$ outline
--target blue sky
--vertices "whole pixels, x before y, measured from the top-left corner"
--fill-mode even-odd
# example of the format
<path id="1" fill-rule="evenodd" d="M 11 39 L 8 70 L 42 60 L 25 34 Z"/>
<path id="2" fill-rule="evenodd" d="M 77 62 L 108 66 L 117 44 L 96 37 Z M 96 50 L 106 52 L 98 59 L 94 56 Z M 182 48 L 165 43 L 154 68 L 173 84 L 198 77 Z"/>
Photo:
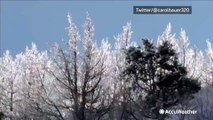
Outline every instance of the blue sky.
<path id="1" fill-rule="evenodd" d="M 65 29 L 68 25 L 67 16 L 68 11 L 72 16 L 74 21 L 81 32 L 82 32 L 82 26 L 86 16 L 86 12 L 88 11 L 92 19 L 95 26 L 95 40 L 99 41 L 107 37 L 112 44 L 114 41 L 113 37 L 122 31 L 122 26 L 126 24 L 126 22 L 130 21 L 132 22 L 133 40 L 139 42 L 142 37 L 147 37 L 153 40 L 156 40 L 159 34 L 160 36 L 165 29 L 167 24 L 171 22 L 173 31 L 177 36 L 179 33 L 181 28 L 185 29 L 188 35 L 192 45 L 200 49 L 205 50 L 206 48 L 206 38 L 213 42 L 213 1 L 183 1 L 185 2 L 177 1 L 129 1 L 88 1 L 90 2 L 82 1 L 1 1 L 1 39 L 1 54 L 8 50 L 14 55 L 25 50 L 26 45 L 31 46 L 31 42 L 35 42 L 40 50 L 49 49 L 54 42 L 61 42 L 62 39 L 67 40 L 67 30 Z M 159 5 L 165 6 L 169 5 L 174 6 L 179 5 L 192 6 L 192 15 L 179 15 L 171 14 L 167 15 L 163 14 L 159 15 L 133 15 L 133 5 L 138 6 L 161 6 Z"/>

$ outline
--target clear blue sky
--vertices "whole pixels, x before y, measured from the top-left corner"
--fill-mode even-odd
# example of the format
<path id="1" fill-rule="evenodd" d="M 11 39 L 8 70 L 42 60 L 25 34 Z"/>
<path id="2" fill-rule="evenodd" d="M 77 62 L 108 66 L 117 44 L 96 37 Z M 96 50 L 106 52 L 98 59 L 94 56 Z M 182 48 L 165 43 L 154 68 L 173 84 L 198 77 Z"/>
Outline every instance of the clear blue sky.
<path id="1" fill-rule="evenodd" d="M 143 37 L 147 37 L 151 39 L 156 40 L 158 36 L 162 34 L 167 24 L 170 22 L 172 23 L 173 31 L 177 36 L 182 28 L 186 30 L 192 45 L 194 45 L 198 48 L 204 50 L 206 49 L 206 38 L 213 42 L 213 1 L 183 1 L 185 2 L 177 1 L 138 1 L 137 2 L 131 1 L 92 1 L 88 2 L 84 1 L 17 1 L 1 1 L 1 40 L 1 52 L 3 53 L 7 50 L 11 50 L 12 56 L 25 50 L 26 45 L 30 46 L 32 41 L 35 42 L 40 50 L 49 49 L 51 44 L 55 42 L 61 42 L 62 38 L 67 41 L 67 31 L 64 29 L 68 26 L 67 17 L 66 18 L 68 11 L 72 16 L 78 28 L 82 33 L 82 26 L 84 22 L 87 10 L 89 12 L 95 26 L 95 40 L 100 41 L 104 38 L 108 37 L 113 44 L 113 36 L 122 31 L 122 27 L 128 21 L 132 21 L 133 37 L 134 41 L 139 41 Z M 192 6 L 192 15 L 149 15 L 133 15 L 133 5 L 141 6 L 149 5 L 155 6 L 164 5 L 162 6 L 171 5 L 183 5 Z"/>

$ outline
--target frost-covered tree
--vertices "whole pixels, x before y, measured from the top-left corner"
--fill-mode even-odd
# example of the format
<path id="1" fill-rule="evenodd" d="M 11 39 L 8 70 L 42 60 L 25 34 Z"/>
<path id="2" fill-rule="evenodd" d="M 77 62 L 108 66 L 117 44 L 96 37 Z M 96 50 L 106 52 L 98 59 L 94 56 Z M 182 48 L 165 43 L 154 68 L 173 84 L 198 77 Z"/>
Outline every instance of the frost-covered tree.
<path id="1" fill-rule="evenodd" d="M 207 41 L 207 49 L 208 47 L 207 51 L 206 49 L 207 57 L 206 63 L 203 64 L 205 64 L 205 68 L 207 68 L 203 71 L 206 72 L 203 74 L 205 74 L 204 78 L 206 82 L 207 85 L 213 86 L 213 49 L 210 41 L 208 39 Z"/>
<path id="2" fill-rule="evenodd" d="M 202 73 L 204 64 L 204 60 L 203 53 L 195 48 L 192 48 L 188 45 L 190 45 L 190 42 L 188 36 L 186 34 L 185 30 L 181 29 L 180 34 L 178 41 L 178 45 L 180 50 L 178 54 L 179 54 L 179 61 L 186 67 L 188 72 L 188 76 L 195 79 L 199 79 L 201 81 L 199 82 L 205 83 L 202 80 Z"/>
<path id="3" fill-rule="evenodd" d="M 106 65 L 104 61 L 107 55 L 107 51 L 99 49 L 93 37 L 94 35 L 94 26 L 89 15 L 87 15 L 84 26 L 84 31 L 83 38 L 81 38 L 76 26 L 75 26 L 70 15 L 68 15 L 68 19 L 69 25 L 68 29 L 69 31 L 69 36 L 68 49 L 62 49 L 59 45 L 55 45 L 53 57 L 55 66 L 55 70 L 51 71 L 51 73 L 56 81 L 55 85 L 58 93 L 60 97 L 60 103 L 54 103 L 58 108 L 62 108 L 64 115 L 61 115 L 61 119 L 66 119 L 70 118 L 78 120 L 100 119 L 109 111 L 110 101 L 107 100 L 106 93 L 107 87 L 104 87 L 104 82 L 106 82 L 105 69 Z M 108 47 L 107 42 L 103 47 Z M 78 47 L 81 48 L 83 49 L 78 49 Z"/>
<path id="4" fill-rule="evenodd" d="M 0 85 L 0 101 L 1 111 L 0 111 L 5 117 L 9 117 L 12 120 L 14 116 L 16 109 L 15 111 L 14 105 L 17 99 L 16 97 L 15 99 L 15 94 L 17 94 L 17 83 L 16 85 L 17 79 L 17 71 L 15 63 L 12 57 L 9 52 L 10 51 L 6 51 L 6 52 L 0 61 L 0 80 L 1 84 Z"/>
<path id="5" fill-rule="evenodd" d="M 128 114 L 128 110 L 130 106 L 130 102 L 128 99 L 129 94 L 130 96 L 130 92 L 127 88 L 128 84 L 123 81 L 122 71 L 123 72 L 125 68 L 125 50 L 131 46 L 137 46 L 137 44 L 133 41 L 132 40 L 132 34 L 133 32 L 131 28 L 131 22 L 126 22 L 128 23 L 124 26 L 123 27 L 123 32 L 114 37 L 115 41 L 114 49 L 116 49 L 112 52 L 113 58 L 112 63 L 113 61 L 114 66 L 112 66 L 113 71 L 114 79 L 113 87 L 114 95 L 113 99 L 115 99 L 114 106 L 113 104 L 113 109 L 110 111 L 112 112 L 115 119 L 123 119 L 127 120 L 129 116 L 133 115 L 132 114 Z"/>
<path id="6" fill-rule="evenodd" d="M 26 48 L 25 52 L 21 53 L 17 55 L 15 60 L 17 69 L 19 70 L 17 72 L 18 76 L 17 81 L 18 89 L 19 89 L 17 98 L 19 99 L 19 102 L 16 107 L 18 108 L 18 118 L 21 119 L 38 119 L 42 116 L 39 109 L 43 106 L 42 95 L 43 97 L 44 92 L 42 88 L 44 83 L 48 84 L 47 74 L 46 70 L 50 68 L 50 61 L 46 51 L 43 52 L 39 52 L 37 48 L 36 44 L 32 43 L 32 48 Z"/>
<path id="7" fill-rule="evenodd" d="M 32 42 L 32 47 L 31 49 L 27 48 L 25 52 L 17 55 L 14 60 L 12 57 L 9 53 L 9 51 L 6 52 L 4 56 L 1 60 L 1 68 L 0 72 L 1 76 L 1 85 L 2 91 L 1 89 L 2 96 L 1 103 L 2 103 L 1 107 L 6 118 L 15 119 L 32 119 L 39 118 L 39 111 L 36 110 L 35 103 L 37 103 L 41 102 L 40 96 L 42 95 L 40 87 L 41 87 L 41 78 L 44 80 L 45 69 L 49 66 L 47 54 L 46 52 L 39 52 L 36 47 L 37 46 L 33 43 Z"/>
<path id="8" fill-rule="evenodd" d="M 169 23 L 166 28 L 164 32 L 163 32 L 161 36 L 159 36 L 157 40 L 157 44 L 158 46 L 163 44 L 163 42 L 168 41 L 173 45 L 173 49 L 175 49 L 177 53 L 181 50 L 180 49 L 178 46 L 178 42 L 176 41 L 178 41 L 174 33 L 172 33 L 172 28 L 171 23 Z"/>
<path id="9" fill-rule="evenodd" d="M 190 42 L 185 30 L 183 29 L 181 29 L 179 37 L 176 37 L 175 34 L 172 33 L 172 28 L 171 23 L 169 23 L 166 28 L 162 35 L 158 38 L 159 39 L 157 41 L 159 46 L 162 42 L 167 40 L 168 41 L 173 45 L 173 48 L 176 52 L 177 53 L 179 62 L 185 66 L 188 72 L 188 76 L 195 79 L 199 79 L 203 84 L 202 77 L 202 73 L 204 65 L 204 60 L 203 53 L 195 48 L 190 47 Z"/>

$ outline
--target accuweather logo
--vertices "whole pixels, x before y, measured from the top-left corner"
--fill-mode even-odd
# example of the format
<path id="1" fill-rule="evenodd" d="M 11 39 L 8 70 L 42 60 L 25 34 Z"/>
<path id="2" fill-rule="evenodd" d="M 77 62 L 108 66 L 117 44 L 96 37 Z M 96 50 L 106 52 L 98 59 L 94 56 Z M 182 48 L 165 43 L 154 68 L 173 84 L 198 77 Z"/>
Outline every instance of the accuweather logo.
<path id="1" fill-rule="evenodd" d="M 159 112 L 161 114 L 197 114 L 197 110 L 183 110 L 179 109 L 173 110 L 168 110 L 160 109 Z"/>
<path id="2" fill-rule="evenodd" d="M 164 109 L 160 109 L 159 112 L 160 114 L 164 114 L 165 110 L 164 112 Z"/>

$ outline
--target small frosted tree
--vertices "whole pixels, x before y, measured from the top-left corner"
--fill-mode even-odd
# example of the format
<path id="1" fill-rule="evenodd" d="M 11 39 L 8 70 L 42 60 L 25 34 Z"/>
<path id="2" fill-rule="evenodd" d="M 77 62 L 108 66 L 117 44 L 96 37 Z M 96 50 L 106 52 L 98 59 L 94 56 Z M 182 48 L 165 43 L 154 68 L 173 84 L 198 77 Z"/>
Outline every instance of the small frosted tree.
<path id="1" fill-rule="evenodd" d="M 6 52 L 3 57 L 0 61 L 0 82 L 1 80 L 0 87 L 0 96 L 1 94 L 0 100 L 1 112 L 5 117 L 9 117 L 11 120 L 15 116 L 16 110 L 14 109 L 15 105 L 14 105 L 17 98 L 15 98 L 15 94 L 17 93 L 17 88 L 16 84 L 17 80 L 17 72 L 16 65 L 12 57 L 9 52 L 10 51 L 6 51 Z"/>
<path id="2" fill-rule="evenodd" d="M 128 119 L 133 115 L 129 110 L 130 107 L 131 109 L 131 103 L 128 98 L 130 94 L 130 92 L 128 89 L 128 83 L 126 83 L 122 80 L 124 79 L 122 73 L 124 71 L 125 67 L 125 51 L 131 46 L 137 46 L 137 44 L 136 43 L 132 41 L 132 36 L 133 32 L 131 28 L 131 22 L 126 22 L 128 23 L 124 26 L 123 27 L 123 31 L 115 37 L 114 36 L 115 41 L 115 45 L 114 46 L 115 50 L 113 52 L 113 57 L 114 59 L 112 61 L 114 64 L 113 68 L 114 80 L 113 86 L 114 94 L 113 100 L 114 98 L 116 102 L 115 103 L 113 106 L 114 107 L 112 111 L 114 115 L 113 115 L 115 119 L 123 119 L 127 120 Z"/>
<path id="3" fill-rule="evenodd" d="M 206 82 L 207 85 L 213 86 L 213 49 L 210 41 L 208 39 L 207 42 L 207 47 L 208 49 L 206 51 L 207 55 L 207 59 L 205 65 L 206 66 L 205 73 L 205 78 L 204 78 Z"/>
<path id="4" fill-rule="evenodd" d="M 44 102 L 42 98 L 44 94 L 43 87 L 49 82 L 48 75 L 46 71 L 46 70 L 50 68 L 50 65 L 51 61 L 50 61 L 46 51 L 42 51 L 42 52 L 38 51 L 37 47 L 35 43 L 32 43 L 32 47 L 30 48 L 26 47 L 25 51 L 24 52 L 17 55 L 15 61 L 17 69 L 17 80 L 18 82 L 16 84 L 18 87 L 17 97 L 19 102 L 16 106 L 18 110 L 18 114 L 17 119 L 42 119 L 45 114 L 40 110 L 46 107 L 44 107 Z"/>

